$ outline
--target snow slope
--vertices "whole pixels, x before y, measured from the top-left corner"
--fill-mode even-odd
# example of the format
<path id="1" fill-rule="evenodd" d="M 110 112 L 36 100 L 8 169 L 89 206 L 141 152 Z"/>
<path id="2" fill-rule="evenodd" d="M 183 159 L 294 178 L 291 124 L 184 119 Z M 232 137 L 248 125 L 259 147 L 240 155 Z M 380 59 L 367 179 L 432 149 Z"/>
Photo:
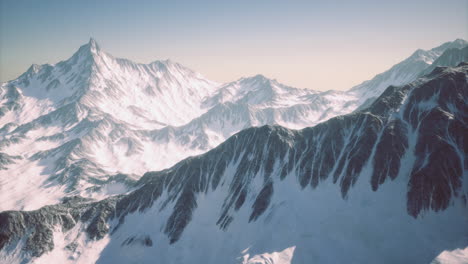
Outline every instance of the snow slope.
<path id="1" fill-rule="evenodd" d="M 32 212 L 9 211 L 0 214 L 0 259 L 13 263 L 41 263 L 51 259 L 65 263 L 155 263 L 308 263 L 429 263 L 441 253 L 468 247 L 467 163 L 468 107 L 468 63 L 452 68 L 437 68 L 429 75 L 401 87 L 390 87 L 368 108 L 348 115 L 336 117 L 310 128 L 292 130 L 277 126 L 265 126 L 243 130 L 209 152 L 183 160 L 167 170 L 146 173 L 136 184 L 137 189 L 127 194 L 112 197 L 98 202 L 77 197 L 64 200 L 61 204 L 45 207 Z"/>

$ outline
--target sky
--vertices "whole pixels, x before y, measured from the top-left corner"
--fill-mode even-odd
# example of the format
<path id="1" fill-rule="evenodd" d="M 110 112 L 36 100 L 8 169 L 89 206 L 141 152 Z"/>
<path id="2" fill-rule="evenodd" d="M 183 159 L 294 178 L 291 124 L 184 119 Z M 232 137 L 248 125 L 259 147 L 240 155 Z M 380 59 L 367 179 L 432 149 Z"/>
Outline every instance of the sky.
<path id="1" fill-rule="evenodd" d="M 69 57 L 92 37 L 97 41 L 102 49 L 116 57 L 126 58 L 136 62 L 147 63 L 157 60 L 170 59 L 199 72 L 207 78 L 219 82 L 229 82 L 239 78 L 262 74 L 294 87 L 321 90 L 346 90 L 382 72 L 409 56 L 418 48 L 428 49 L 458 38 L 468 39 L 468 0 L 443 0 L 341 1 L 249 0 L 224 1 L 218 0 L 173 0 L 169 1 L 129 0 L 89 0 L 73 1 L 51 0 L 0 0 L 0 82 L 18 78 L 32 64 L 56 63 Z"/>

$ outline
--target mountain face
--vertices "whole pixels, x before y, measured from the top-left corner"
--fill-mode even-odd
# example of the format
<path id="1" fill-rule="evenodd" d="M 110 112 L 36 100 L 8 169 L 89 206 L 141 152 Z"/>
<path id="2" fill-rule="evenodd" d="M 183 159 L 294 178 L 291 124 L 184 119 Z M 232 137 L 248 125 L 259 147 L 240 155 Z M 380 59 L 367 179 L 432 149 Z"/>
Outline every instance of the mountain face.
<path id="1" fill-rule="evenodd" d="M 366 109 L 350 114 L 333 118 L 318 125 L 300 130 L 292 130 L 278 126 L 266 126 L 246 129 L 236 134 L 206 154 L 186 159 L 165 170 L 147 173 L 137 182 L 135 191 L 98 201 L 76 197 L 63 199 L 61 203 L 30 212 L 8 211 L 0 213 L 0 258 L 12 263 L 35 261 L 40 262 L 54 261 L 80 263 L 111 263 L 120 262 L 153 263 L 155 258 L 164 263 L 273 263 L 415 263 L 430 263 L 441 251 L 468 247 L 468 206 L 467 202 L 468 188 L 468 104 L 468 64 L 462 63 L 457 67 L 437 67 L 430 74 L 402 87 L 391 86 Z"/>
<path id="2" fill-rule="evenodd" d="M 147 171 L 165 169 L 190 156 L 198 155 L 216 147 L 234 134 L 244 129 L 265 125 L 280 125 L 294 130 L 313 126 L 330 118 L 364 108 L 372 103 L 388 84 L 402 84 L 387 76 L 408 74 L 405 81 L 409 81 L 420 73 L 423 66 L 435 60 L 434 65 L 455 66 L 464 57 L 458 54 L 457 48 L 467 44 L 462 40 L 453 41 L 428 51 L 418 51 L 405 61 L 362 85 L 347 92 L 335 91 L 320 92 L 307 89 L 298 89 L 284 85 L 260 75 L 225 84 L 219 84 L 208 80 L 179 64 L 169 61 L 158 61 L 148 64 L 140 64 L 114 57 L 103 51 L 92 38 L 89 43 L 83 46 L 69 59 L 53 65 L 34 65 L 16 80 L 1 84 L 0 91 L 0 210 L 22 209 L 29 210 L 56 203 L 64 196 L 79 195 L 83 197 L 98 199 L 126 192 L 134 188 L 135 182 Z"/>

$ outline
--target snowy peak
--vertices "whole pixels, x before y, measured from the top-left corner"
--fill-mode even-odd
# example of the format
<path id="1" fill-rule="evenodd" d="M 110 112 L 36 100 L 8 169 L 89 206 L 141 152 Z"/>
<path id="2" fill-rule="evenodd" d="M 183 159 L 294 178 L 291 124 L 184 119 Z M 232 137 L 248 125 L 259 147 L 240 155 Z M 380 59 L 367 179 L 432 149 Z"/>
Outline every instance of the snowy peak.
<path id="1" fill-rule="evenodd" d="M 239 80 L 239 82 L 250 83 L 252 84 L 256 83 L 261 84 L 270 83 L 275 80 L 273 80 L 268 78 L 261 74 L 257 74 L 257 75 L 250 77 L 244 77 Z"/>
<path id="2" fill-rule="evenodd" d="M 237 83 L 238 83 L 242 86 L 244 86 L 253 89 L 251 90 L 263 89 L 267 89 L 273 91 L 277 91 L 277 92 L 289 90 L 299 90 L 296 88 L 290 87 L 280 83 L 275 79 L 272 79 L 268 78 L 261 74 L 260 74 L 250 77 L 244 77 L 238 80 Z"/>
<path id="3" fill-rule="evenodd" d="M 431 65 L 433 61 L 443 54 L 446 50 L 451 49 L 461 49 L 467 46 L 468 46 L 468 42 L 462 39 L 457 39 L 455 40 L 450 42 L 446 42 L 439 46 L 428 50 L 419 49 L 414 52 L 408 59 L 418 60 L 422 60 Z"/>
<path id="4" fill-rule="evenodd" d="M 199 74 L 177 63 L 168 60 L 155 62 L 148 64 L 136 63 L 126 59 L 116 58 L 102 50 L 96 41 L 91 38 L 88 43 L 80 47 L 76 53 L 71 57 L 54 65 L 34 65 L 18 79 L 7 83 L 6 86 L 13 86 L 31 101 L 38 101 L 44 106 L 35 112 L 42 114 L 72 102 L 77 102 L 97 111 L 109 114 L 115 118 L 142 128 L 160 128 L 161 124 L 182 125 L 205 112 L 201 105 L 203 98 L 213 93 L 218 84 L 208 80 Z M 20 123 L 30 120 L 16 120 Z"/>
<path id="5" fill-rule="evenodd" d="M 100 48 L 95 39 L 94 38 L 90 38 L 89 43 L 88 41 L 88 45 L 89 47 L 91 52 L 97 52 L 101 49 Z"/>
<path id="6" fill-rule="evenodd" d="M 423 50 L 424 49 L 417 49 L 407 60 L 407 62 L 412 62 L 419 61 L 423 62 L 427 64 L 431 64 L 438 55 L 435 52 Z"/>
<path id="7" fill-rule="evenodd" d="M 194 71 L 186 67 L 179 63 L 173 61 L 169 59 L 165 59 L 167 60 L 158 60 L 151 63 L 150 62 L 150 66 L 155 68 L 156 69 L 161 72 L 170 72 L 177 71 L 184 74 L 190 75 L 194 75 L 199 74 Z"/>
<path id="8" fill-rule="evenodd" d="M 91 37 L 88 43 L 81 46 L 75 54 L 75 55 L 88 56 L 97 56 L 103 54 L 99 45 L 99 44 L 92 38 Z"/>
<path id="9" fill-rule="evenodd" d="M 450 48 L 444 51 L 430 66 L 420 73 L 420 77 L 430 73 L 437 67 L 454 67 L 458 65 L 463 62 L 467 62 L 468 60 L 468 45 L 461 49 L 455 48 Z"/>
<path id="10" fill-rule="evenodd" d="M 468 41 L 467 41 L 463 39 L 456 39 L 456 40 L 444 43 L 441 45 L 430 50 L 438 53 L 441 54 L 445 51 L 449 49 L 453 49 L 453 48 L 457 49 L 461 49 L 467 46 L 468 46 Z"/>
<path id="11" fill-rule="evenodd" d="M 447 50 L 452 49 L 461 49 L 467 46 L 468 46 L 468 42 L 462 39 L 456 39 L 456 40 L 449 42 L 447 42 L 437 47 L 433 48 L 429 50 L 418 49 L 406 60 L 409 61 L 420 61 L 424 62 L 429 65 L 431 64 L 440 56 Z"/>
<path id="12" fill-rule="evenodd" d="M 270 79 L 260 74 L 252 77 L 245 77 L 233 82 L 225 84 L 219 88 L 213 96 L 206 99 L 204 103 L 209 106 L 231 102 L 232 103 L 247 104 L 251 106 L 264 107 L 269 107 L 273 105 L 282 106 L 280 107 L 303 102 L 300 97 L 317 93 L 309 89 L 301 89 L 290 87 L 280 83 L 274 79 Z"/>
<path id="13" fill-rule="evenodd" d="M 430 50 L 417 49 L 410 57 L 395 65 L 388 70 L 375 76 L 374 78 L 351 88 L 348 92 L 361 99 L 361 103 L 365 103 L 365 100 L 374 99 L 382 93 L 385 89 L 391 85 L 399 86 L 404 85 L 414 80 L 420 76 L 421 72 L 427 68 L 440 56 L 448 49 L 455 48 L 460 49 L 468 45 L 467 41 L 460 39 L 454 40 L 456 41 L 447 42 Z"/>

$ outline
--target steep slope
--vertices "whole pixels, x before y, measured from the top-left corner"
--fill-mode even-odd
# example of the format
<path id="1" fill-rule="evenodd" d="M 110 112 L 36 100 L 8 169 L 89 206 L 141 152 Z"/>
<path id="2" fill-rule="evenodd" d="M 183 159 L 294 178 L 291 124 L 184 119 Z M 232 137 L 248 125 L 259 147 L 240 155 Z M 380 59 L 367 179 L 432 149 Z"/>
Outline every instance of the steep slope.
<path id="1" fill-rule="evenodd" d="M 230 138 L 218 147 L 203 155 L 187 159 L 166 170 L 148 173 L 138 181 L 138 190 L 97 202 L 77 198 L 64 200 L 61 204 L 30 212 L 7 211 L 0 214 L 0 258 L 11 263 L 36 261 L 87 262 L 109 263 L 124 262 L 152 263 L 156 259 L 164 263 L 251 263 L 257 260 L 283 260 L 295 263 L 428 263 L 444 250 L 468 247 L 467 208 L 468 182 L 468 104 L 468 63 L 455 68 L 436 68 L 432 73 L 405 86 L 388 88 L 369 108 L 359 112 L 334 118 L 313 127 L 295 131 L 273 125 L 246 129 Z"/>

